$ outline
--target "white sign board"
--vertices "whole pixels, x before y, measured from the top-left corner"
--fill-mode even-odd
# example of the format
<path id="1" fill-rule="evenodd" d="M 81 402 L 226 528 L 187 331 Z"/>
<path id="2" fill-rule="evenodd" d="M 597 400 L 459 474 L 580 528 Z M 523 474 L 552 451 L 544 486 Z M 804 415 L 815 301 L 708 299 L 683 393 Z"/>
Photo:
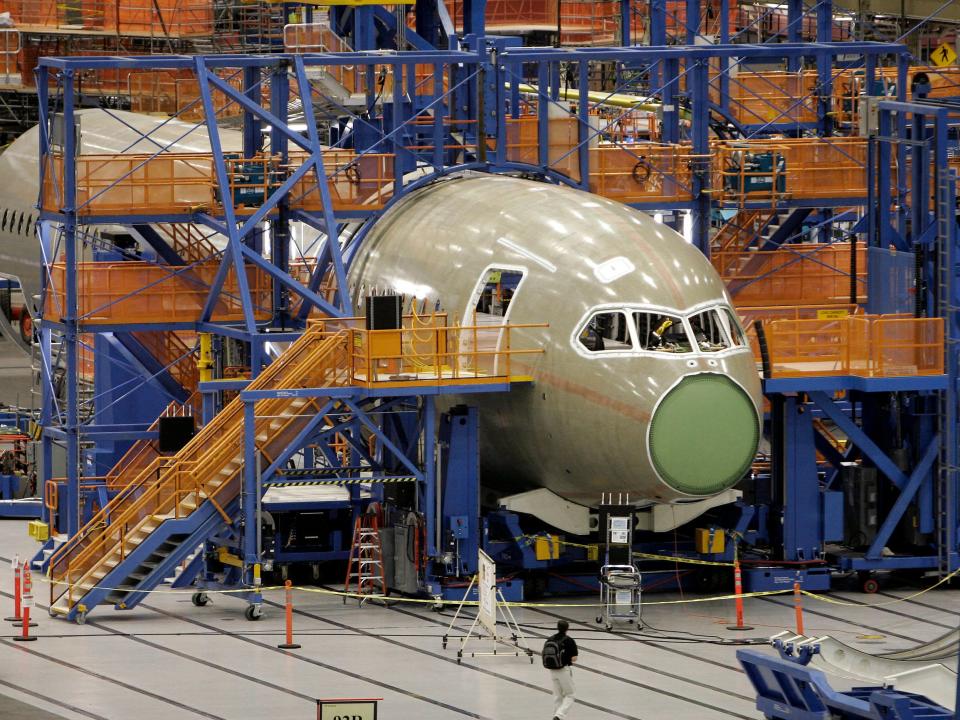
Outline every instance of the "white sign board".
<path id="1" fill-rule="evenodd" d="M 478 571 L 478 591 L 479 597 L 478 620 L 492 635 L 496 636 L 497 613 L 496 590 L 496 564 L 483 550 L 479 550 Z"/>
<path id="2" fill-rule="evenodd" d="M 356 700 L 317 700 L 317 720 L 377 720 L 377 700 L 370 699 Z"/>

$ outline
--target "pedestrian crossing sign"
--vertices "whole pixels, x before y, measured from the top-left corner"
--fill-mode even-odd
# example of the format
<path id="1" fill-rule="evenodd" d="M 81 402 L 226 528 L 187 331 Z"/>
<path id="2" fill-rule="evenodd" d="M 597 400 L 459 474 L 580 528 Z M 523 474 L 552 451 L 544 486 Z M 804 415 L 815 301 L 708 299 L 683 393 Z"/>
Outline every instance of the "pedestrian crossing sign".
<path id="1" fill-rule="evenodd" d="M 932 62 L 939 67 L 943 67 L 954 64 L 957 59 L 957 52 L 948 43 L 944 42 L 932 52 L 931 57 Z"/>

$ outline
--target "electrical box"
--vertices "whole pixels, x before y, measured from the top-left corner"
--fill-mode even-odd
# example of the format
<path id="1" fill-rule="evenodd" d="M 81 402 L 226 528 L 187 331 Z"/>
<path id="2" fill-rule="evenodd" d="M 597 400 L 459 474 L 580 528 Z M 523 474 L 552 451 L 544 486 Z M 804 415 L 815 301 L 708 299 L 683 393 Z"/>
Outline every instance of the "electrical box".
<path id="1" fill-rule="evenodd" d="M 725 549 L 725 535 L 722 529 L 716 528 L 696 528 L 695 533 L 695 548 L 698 553 L 703 554 L 708 554 L 723 553 Z"/>
<path id="2" fill-rule="evenodd" d="M 28 533 L 30 537 L 32 537 L 41 542 L 46 541 L 49 537 L 49 526 L 48 524 L 38 520 L 33 520 L 28 523 Z"/>
<path id="3" fill-rule="evenodd" d="M 859 110 L 858 114 L 859 134 L 862 137 L 868 137 L 877 135 L 879 127 L 879 102 L 888 98 L 882 97 L 876 97 L 864 94 L 859 97 Z"/>
<path id="4" fill-rule="evenodd" d="M 560 556 L 560 538 L 556 535 L 550 535 L 546 536 L 536 536 L 534 549 L 536 560 L 540 561 L 549 560 L 557 560 Z"/>
<path id="5" fill-rule="evenodd" d="M 452 516 L 449 518 L 450 528 L 454 538 L 462 540 L 470 537 L 468 516 Z"/>

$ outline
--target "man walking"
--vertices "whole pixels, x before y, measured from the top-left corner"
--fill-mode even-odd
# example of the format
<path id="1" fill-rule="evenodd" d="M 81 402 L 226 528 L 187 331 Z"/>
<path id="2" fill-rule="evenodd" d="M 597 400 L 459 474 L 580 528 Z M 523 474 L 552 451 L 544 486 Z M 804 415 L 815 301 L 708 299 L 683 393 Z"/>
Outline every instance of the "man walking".
<path id="1" fill-rule="evenodd" d="M 572 678 L 572 664 L 578 659 L 578 649 L 574 640 L 567 635 L 569 624 L 564 620 L 559 620 L 557 624 L 557 633 L 546 640 L 542 653 L 542 665 L 549 670 L 551 678 L 554 703 L 554 715 L 553 720 L 563 720 L 574 703 L 574 686 Z"/>

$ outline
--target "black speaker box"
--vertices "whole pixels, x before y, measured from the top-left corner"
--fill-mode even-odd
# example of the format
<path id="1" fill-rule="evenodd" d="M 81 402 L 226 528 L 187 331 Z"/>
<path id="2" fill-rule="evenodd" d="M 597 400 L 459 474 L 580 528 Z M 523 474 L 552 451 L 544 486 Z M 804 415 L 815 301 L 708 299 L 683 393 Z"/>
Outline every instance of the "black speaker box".
<path id="1" fill-rule="evenodd" d="M 385 296 L 370 296 L 366 298 L 366 330 L 397 330 L 402 328 L 402 314 L 401 297 L 396 295 L 389 295 Z"/>
<path id="2" fill-rule="evenodd" d="M 159 452 L 164 453 L 176 453 L 188 443 L 195 435 L 195 425 L 193 416 L 180 416 L 176 417 L 160 417 L 159 422 Z"/>

